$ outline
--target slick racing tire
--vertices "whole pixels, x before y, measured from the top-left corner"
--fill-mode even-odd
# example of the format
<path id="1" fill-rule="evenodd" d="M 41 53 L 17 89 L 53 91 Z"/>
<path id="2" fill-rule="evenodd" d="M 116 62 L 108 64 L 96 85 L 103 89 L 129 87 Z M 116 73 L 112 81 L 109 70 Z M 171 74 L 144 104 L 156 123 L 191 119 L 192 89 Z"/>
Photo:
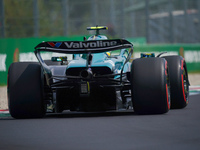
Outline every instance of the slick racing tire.
<path id="1" fill-rule="evenodd" d="M 39 118 L 44 116 L 45 114 L 45 110 L 43 98 L 43 75 L 39 63 L 27 62 L 18 62 L 16 63 L 12 63 L 10 67 L 9 66 L 8 77 L 8 98 L 9 110 L 12 117 L 17 118 Z"/>
<path id="2" fill-rule="evenodd" d="M 186 107 L 188 103 L 189 89 L 189 85 L 187 69 L 185 61 L 181 56 L 166 56 L 162 57 L 165 58 L 167 60 L 169 69 L 170 88 L 171 98 L 171 108 L 174 109 L 180 109 Z"/>
<path id="3" fill-rule="evenodd" d="M 170 101 L 169 84 L 167 66 L 167 62 L 165 59 L 161 58 L 142 58 L 138 59 L 134 59 L 132 63 L 130 81 L 131 79 L 131 89 L 133 108 L 135 113 L 140 114 L 162 114 L 168 112 L 170 108 Z"/>

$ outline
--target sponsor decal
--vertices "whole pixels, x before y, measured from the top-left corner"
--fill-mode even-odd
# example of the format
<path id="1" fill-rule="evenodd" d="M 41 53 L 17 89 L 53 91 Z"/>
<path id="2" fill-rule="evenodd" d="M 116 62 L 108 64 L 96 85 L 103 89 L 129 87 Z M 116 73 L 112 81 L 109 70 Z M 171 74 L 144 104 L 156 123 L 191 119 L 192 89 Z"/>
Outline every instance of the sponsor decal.
<path id="1" fill-rule="evenodd" d="M 7 54 L 0 54 L 0 71 L 4 71 L 5 73 L 6 69 L 6 60 Z"/>
<path id="2" fill-rule="evenodd" d="M 58 48 L 59 48 L 62 43 L 63 42 L 55 42 L 57 43 L 52 42 L 48 42 L 48 43 L 51 47 Z"/>
<path id="3" fill-rule="evenodd" d="M 117 41 L 97 41 L 91 42 L 92 41 L 88 42 L 64 42 L 64 44 L 65 44 L 67 48 L 93 48 L 98 47 L 96 48 L 101 47 L 108 47 L 117 45 Z"/>
<path id="4" fill-rule="evenodd" d="M 19 58 L 20 63 L 21 62 L 28 61 L 37 61 L 37 59 L 34 53 L 32 52 L 28 52 L 30 53 L 20 53 Z"/>
<path id="5" fill-rule="evenodd" d="M 186 51 L 184 52 L 184 56 L 186 63 L 199 63 L 200 61 L 200 51 L 196 51 L 192 50 L 190 51 Z"/>

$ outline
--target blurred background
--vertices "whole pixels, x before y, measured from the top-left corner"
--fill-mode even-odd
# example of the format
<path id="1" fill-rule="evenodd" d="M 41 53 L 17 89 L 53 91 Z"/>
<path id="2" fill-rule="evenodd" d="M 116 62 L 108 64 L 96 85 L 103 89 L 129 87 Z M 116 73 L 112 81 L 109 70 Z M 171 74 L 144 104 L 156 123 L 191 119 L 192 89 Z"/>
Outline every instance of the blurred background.
<path id="1" fill-rule="evenodd" d="M 86 30 L 86 26 L 105 25 L 110 29 L 105 33 L 110 37 L 119 38 L 138 38 L 139 41 L 149 43 L 200 43 L 200 0 L 0 0 L 0 38 L 15 38 L 38 37 L 48 37 L 63 36 L 68 37 L 73 36 L 86 35 L 90 34 Z"/>
<path id="2" fill-rule="evenodd" d="M 42 41 L 74 41 L 72 40 L 83 41 L 84 36 L 89 37 L 94 32 L 86 30 L 86 27 L 99 25 L 108 26 L 109 30 L 100 32 L 111 38 L 124 38 L 133 43 L 134 47 L 133 59 L 140 57 L 140 52 L 152 52 L 156 55 L 166 50 L 167 55 L 181 55 L 186 60 L 189 73 L 200 73 L 200 0 L 0 0 L 0 85 L 4 85 L 7 84 L 7 77 L 8 69 L 11 63 L 21 61 L 37 61 L 34 52 L 34 47 Z"/>

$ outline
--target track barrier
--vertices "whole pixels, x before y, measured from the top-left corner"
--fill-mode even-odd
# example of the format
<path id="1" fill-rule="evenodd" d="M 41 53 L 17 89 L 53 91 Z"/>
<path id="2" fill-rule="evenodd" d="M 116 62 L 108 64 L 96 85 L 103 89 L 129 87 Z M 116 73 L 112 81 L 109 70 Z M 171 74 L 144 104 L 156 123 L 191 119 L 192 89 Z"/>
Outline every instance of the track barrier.
<path id="1" fill-rule="evenodd" d="M 55 37 L 27 38 L 22 38 L 18 39 L 10 38 L 0 39 L 0 85 L 6 85 L 7 83 L 7 77 L 8 69 L 11 63 L 21 61 L 37 61 L 37 60 L 33 52 L 36 45 L 43 41 L 75 41 L 73 40 L 83 41 L 83 36 L 75 36 L 73 37 Z M 167 51 L 167 55 L 180 55 L 184 57 L 186 61 L 189 73 L 190 72 L 200 72 L 200 44 L 158 44 L 160 45 L 138 44 L 136 43 L 134 46 L 134 53 L 132 59 L 137 58 L 139 58 L 141 52 L 154 52 L 156 56 L 157 55 L 161 52 Z M 134 45 L 134 41 L 132 41 L 133 43 Z"/>

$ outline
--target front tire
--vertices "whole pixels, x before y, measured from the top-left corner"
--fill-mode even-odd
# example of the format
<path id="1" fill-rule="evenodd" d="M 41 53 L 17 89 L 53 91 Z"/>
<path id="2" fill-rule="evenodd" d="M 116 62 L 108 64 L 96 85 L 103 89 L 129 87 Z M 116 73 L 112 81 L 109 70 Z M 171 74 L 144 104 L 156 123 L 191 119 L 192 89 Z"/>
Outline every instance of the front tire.
<path id="1" fill-rule="evenodd" d="M 17 118 L 40 118 L 44 116 L 45 114 L 45 107 L 43 99 L 43 75 L 41 70 L 41 66 L 37 63 L 29 62 L 18 62 L 16 63 L 12 63 L 10 67 L 9 66 L 8 77 L 8 98 L 9 110 L 12 117 Z"/>

